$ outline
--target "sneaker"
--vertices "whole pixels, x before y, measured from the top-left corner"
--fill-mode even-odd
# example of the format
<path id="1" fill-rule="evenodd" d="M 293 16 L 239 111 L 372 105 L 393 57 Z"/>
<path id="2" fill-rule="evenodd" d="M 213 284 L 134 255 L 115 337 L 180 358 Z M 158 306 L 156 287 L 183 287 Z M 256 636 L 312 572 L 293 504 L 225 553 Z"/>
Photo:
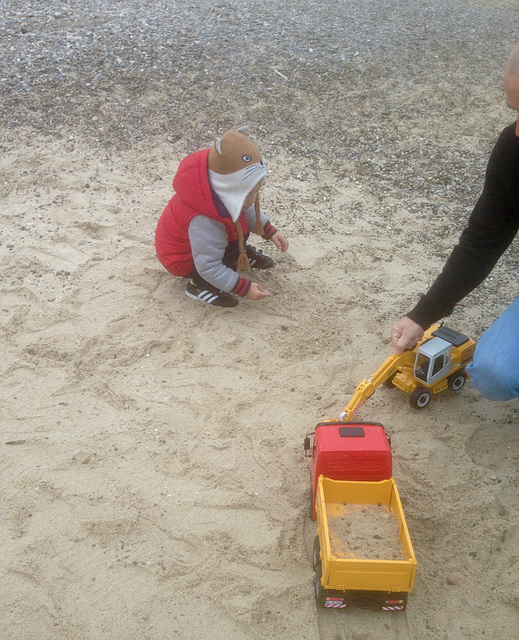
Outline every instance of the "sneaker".
<path id="1" fill-rule="evenodd" d="M 274 267 L 275 264 L 273 259 L 263 254 L 262 250 L 258 250 L 253 246 L 247 245 L 245 250 L 247 256 L 249 260 L 249 264 L 251 268 L 260 269 L 268 269 Z"/>
<path id="2" fill-rule="evenodd" d="M 188 297 L 193 299 L 202 301 L 214 306 L 227 307 L 234 307 L 239 304 L 239 300 L 230 294 L 209 286 L 206 288 L 199 288 L 192 279 L 188 282 L 185 293 Z"/>

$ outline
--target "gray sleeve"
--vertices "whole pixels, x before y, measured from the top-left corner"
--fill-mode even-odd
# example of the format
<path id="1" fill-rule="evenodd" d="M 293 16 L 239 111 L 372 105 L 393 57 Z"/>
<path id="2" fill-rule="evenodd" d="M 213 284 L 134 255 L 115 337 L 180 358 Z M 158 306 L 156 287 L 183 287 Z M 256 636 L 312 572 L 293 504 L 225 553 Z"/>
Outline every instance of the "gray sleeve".
<path id="1" fill-rule="evenodd" d="M 223 291 L 230 292 L 236 284 L 239 277 L 238 273 L 225 266 L 222 261 L 228 242 L 227 232 L 224 225 L 203 215 L 197 215 L 190 221 L 188 232 L 191 249 L 196 270 L 201 277 L 215 287 Z"/>
<path id="2" fill-rule="evenodd" d="M 256 220 L 255 208 L 253 204 L 246 212 L 246 216 L 248 227 L 250 232 L 254 232 Z M 266 215 L 260 210 L 260 217 L 263 229 L 269 221 Z"/>

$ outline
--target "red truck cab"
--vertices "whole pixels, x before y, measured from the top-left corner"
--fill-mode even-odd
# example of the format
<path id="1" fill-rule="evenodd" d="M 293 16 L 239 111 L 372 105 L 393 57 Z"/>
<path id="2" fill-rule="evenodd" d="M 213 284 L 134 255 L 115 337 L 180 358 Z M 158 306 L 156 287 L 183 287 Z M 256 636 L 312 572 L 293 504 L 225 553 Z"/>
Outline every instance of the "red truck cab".
<path id="1" fill-rule="evenodd" d="M 372 422 L 362 422 L 350 423 L 329 421 L 318 424 L 314 432 L 306 436 L 305 443 L 305 454 L 312 457 L 310 476 L 311 495 L 310 500 L 310 515 L 312 519 L 316 520 L 315 499 L 318 479 L 320 475 L 335 480 L 367 481 L 375 482 L 392 478 L 392 455 L 390 445 L 390 440 L 381 424 Z M 310 438 L 314 435 L 312 450 L 310 455 Z"/>

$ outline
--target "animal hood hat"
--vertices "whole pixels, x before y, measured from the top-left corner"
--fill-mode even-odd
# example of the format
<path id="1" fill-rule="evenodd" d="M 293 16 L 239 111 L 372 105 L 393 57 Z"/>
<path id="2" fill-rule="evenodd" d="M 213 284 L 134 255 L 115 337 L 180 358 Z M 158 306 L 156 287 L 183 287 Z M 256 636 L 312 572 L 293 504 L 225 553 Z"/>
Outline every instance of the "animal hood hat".
<path id="1" fill-rule="evenodd" d="M 208 175 L 211 186 L 221 200 L 228 211 L 236 227 L 239 240 L 240 256 L 238 262 L 238 270 L 249 270 L 249 263 L 245 253 L 242 229 L 238 220 L 246 197 L 266 175 L 267 171 L 260 152 L 248 137 L 249 127 L 245 126 L 223 134 L 221 138 L 217 138 L 210 150 L 208 158 Z M 260 217 L 259 195 L 255 199 L 256 224 L 255 233 L 263 236 L 263 228 Z"/>

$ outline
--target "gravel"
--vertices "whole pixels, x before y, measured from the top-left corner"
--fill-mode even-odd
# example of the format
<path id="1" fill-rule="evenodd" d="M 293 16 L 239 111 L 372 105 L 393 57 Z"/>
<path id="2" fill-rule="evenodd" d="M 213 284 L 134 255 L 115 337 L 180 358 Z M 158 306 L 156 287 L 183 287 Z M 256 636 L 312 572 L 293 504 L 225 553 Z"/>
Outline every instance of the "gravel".
<path id="1" fill-rule="evenodd" d="M 0 64 L 2 95 L 1 122 L 9 127 L 28 125 L 50 133 L 68 127 L 105 144 L 130 145 L 150 137 L 188 138 L 195 148 L 211 134 L 245 120 L 261 127 L 271 144 L 309 155 L 383 164 L 398 150 L 405 159 L 405 140 L 409 127 L 423 119 L 462 117 L 467 108 L 484 109 L 494 105 L 503 62 L 519 27 L 518 11 L 464 2 L 387 0 L 319 2 L 307 0 L 273 2 L 257 1 L 111 1 L 102 0 L 29 2 L 9 0 L 3 4 Z M 400 97 L 410 90 L 419 100 L 404 102 Z M 460 95 L 459 82 L 463 83 L 465 95 Z"/>

